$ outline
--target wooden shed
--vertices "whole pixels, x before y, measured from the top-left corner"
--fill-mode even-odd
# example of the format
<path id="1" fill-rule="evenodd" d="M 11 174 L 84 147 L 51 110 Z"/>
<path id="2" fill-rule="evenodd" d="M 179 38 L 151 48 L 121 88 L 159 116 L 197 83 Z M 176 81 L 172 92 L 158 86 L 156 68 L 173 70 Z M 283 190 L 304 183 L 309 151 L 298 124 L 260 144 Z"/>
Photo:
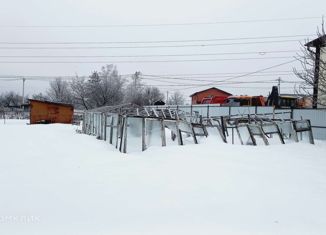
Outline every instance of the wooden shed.
<path id="1" fill-rule="evenodd" d="M 214 87 L 211 87 L 211 88 L 197 92 L 191 95 L 190 96 L 192 100 L 192 104 L 201 104 L 201 103 L 204 98 L 213 97 L 217 96 L 218 97 L 223 97 L 227 98 L 228 96 L 233 95 L 227 92 Z"/>
<path id="2" fill-rule="evenodd" d="M 39 100 L 29 99 L 30 105 L 30 124 L 47 123 L 62 123 L 71 124 L 73 120 L 73 116 L 74 110 L 73 105 L 69 104 L 51 102 L 47 101 L 43 101 Z"/>

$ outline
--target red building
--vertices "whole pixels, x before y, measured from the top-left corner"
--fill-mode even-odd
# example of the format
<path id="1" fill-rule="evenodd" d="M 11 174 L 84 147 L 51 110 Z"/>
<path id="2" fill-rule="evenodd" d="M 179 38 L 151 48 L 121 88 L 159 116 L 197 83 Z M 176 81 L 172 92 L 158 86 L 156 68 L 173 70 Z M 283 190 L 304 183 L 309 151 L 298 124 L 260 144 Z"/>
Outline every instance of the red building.
<path id="1" fill-rule="evenodd" d="M 192 104 L 201 104 L 203 99 L 206 98 L 211 98 L 216 97 L 223 98 L 219 100 L 221 100 L 224 98 L 226 99 L 227 97 L 233 95 L 227 92 L 214 87 L 211 88 L 197 92 L 189 96 L 192 98 Z"/>

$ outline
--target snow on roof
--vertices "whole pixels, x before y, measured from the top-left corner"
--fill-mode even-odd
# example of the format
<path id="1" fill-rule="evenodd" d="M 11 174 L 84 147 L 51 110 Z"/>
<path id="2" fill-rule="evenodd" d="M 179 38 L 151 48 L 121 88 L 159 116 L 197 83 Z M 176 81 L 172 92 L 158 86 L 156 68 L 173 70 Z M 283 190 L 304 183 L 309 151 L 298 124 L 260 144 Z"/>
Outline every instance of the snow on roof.
<path id="1" fill-rule="evenodd" d="M 37 102 L 56 105 L 66 106 L 73 107 L 73 105 L 71 104 L 58 102 L 54 102 L 42 100 L 32 99 L 27 99 L 31 102 Z"/>
<path id="2" fill-rule="evenodd" d="M 104 106 L 92 109 L 87 111 L 88 112 L 104 112 L 119 113 L 123 111 L 129 110 L 133 110 L 137 108 L 140 108 L 140 106 L 132 103 L 125 103 L 125 104 L 110 106 Z"/>

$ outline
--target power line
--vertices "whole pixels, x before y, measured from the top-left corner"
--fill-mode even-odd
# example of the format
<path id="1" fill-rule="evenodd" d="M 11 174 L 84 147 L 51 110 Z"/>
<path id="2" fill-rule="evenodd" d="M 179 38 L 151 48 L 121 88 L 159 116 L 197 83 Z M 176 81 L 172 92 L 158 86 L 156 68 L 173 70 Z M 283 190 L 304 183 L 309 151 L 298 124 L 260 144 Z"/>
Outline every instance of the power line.
<path id="1" fill-rule="evenodd" d="M 211 80 L 205 80 L 201 78 L 229 78 L 235 76 L 233 75 L 223 75 L 225 76 L 218 75 L 202 76 L 192 77 L 194 76 L 188 77 L 175 77 L 159 76 L 142 74 L 141 77 L 141 78 L 148 79 L 153 79 L 159 78 L 169 80 L 181 80 L 200 81 L 213 81 Z M 288 72 L 290 73 L 282 73 L 264 74 L 254 74 L 247 77 L 266 77 L 277 76 L 292 75 L 296 75 L 292 72 Z"/>
<path id="2" fill-rule="evenodd" d="M 76 74 L 78 75 L 0 75 L 0 78 L 14 78 L 21 79 L 22 77 L 29 78 L 46 78 L 50 79 L 57 78 L 87 78 L 90 76 L 88 75 L 80 75 Z M 194 76 L 201 75 L 240 75 L 246 73 L 250 73 L 250 71 L 244 71 L 240 72 L 224 72 L 204 73 L 192 73 L 172 74 L 143 74 L 140 76 L 154 76 L 158 77 L 165 76 L 191 76 L 196 75 Z M 275 76 L 280 74 L 281 73 L 293 73 L 293 71 L 291 70 L 276 70 L 272 71 L 266 71 L 258 72 L 254 75 L 266 75 L 270 74 Z M 125 77 L 131 76 L 134 74 L 120 74 L 120 76 Z"/>
<path id="3" fill-rule="evenodd" d="M 258 89 L 261 88 L 259 89 L 264 88 L 269 88 L 269 86 L 239 86 L 241 87 L 237 86 L 223 85 L 219 85 L 219 87 L 236 88 L 234 89 L 241 88 L 256 88 Z M 164 85 L 155 85 L 145 84 L 146 86 L 159 87 L 174 87 L 171 85 L 172 86 Z M 289 86 L 285 87 L 285 86 L 281 88 L 294 88 L 294 86 Z M 177 86 L 176 84 L 175 86 Z M 177 88 L 176 90 L 178 90 Z"/>
<path id="4" fill-rule="evenodd" d="M 293 59 L 293 60 L 286 62 L 285 62 L 272 66 L 259 70 L 245 74 L 229 78 L 228 78 L 223 81 L 227 81 L 237 78 L 239 78 L 255 74 L 259 72 L 261 72 L 272 69 L 278 67 L 297 61 L 297 59 Z"/>
<path id="5" fill-rule="evenodd" d="M 274 84 L 277 79 L 267 80 L 249 81 L 232 81 L 222 82 L 225 80 L 202 80 L 188 79 L 185 81 L 196 82 L 208 82 L 217 84 L 233 84 L 252 83 L 271 83 L 272 81 Z M 172 81 L 163 80 L 159 78 L 146 78 L 140 77 L 145 80 L 146 80 L 162 82 L 170 84 L 170 83 L 174 84 L 185 85 L 191 85 L 188 83 L 183 82 L 183 83 Z M 297 83 L 298 81 L 281 80 L 285 83 Z M 192 84 L 195 85 L 203 85 L 201 84 Z"/>
<path id="6" fill-rule="evenodd" d="M 296 59 L 294 59 L 292 60 L 278 64 L 268 67 L 262 69 L 247 73 L 240 75 L 239 75 L 229 78 L 222 80 L 223 82 L 231 80 L 238 78 L 246 77 L 247 76 L 258 73 L 262 72 L 275 68 L 288 64 L 292 63 L 298 60 Z M 182 90 L 186 89 L 190 89 L 195 87 L 199 87 L 212 85 L 216 84 L 213 82 L 212 83 L 204 84 L 199 85 L 186 88 L 182 88 Z M 181 89 L 177 89 L 174 91 L 179 90 Z"/>
<path id="7" fill-rule="evenodd" d="M 10 76 L 0 76 L 3 77 L 7 77 L 4 79 L 0 79 L 0 81 L 9 82 L 17 81 L 21 81 L 23 79 L 31 81 L 42 81 L 47 82 L 54 79 L 59 78 L 57 77 L 38 77 L 20 76 L 17 79 L 15 75 L 11 78 L 7 78 Z M 244 81 L 231 81 L 225 82 L 221 81 L 205 80 L 200 80 L 202 81 L 196 80 L 199 82 L 205 81 L 210 82 L 218 83 L 219 85 L 224 84 L 236 84 L 234 85 L 241 84 L 259 84 L 270 83 L 274 83 L 278 80 L 276 79 L 271 80 Z M 144 78 L 144 80 L 148 80 L 167 83 L 169 84 L 164 86 L 176 86 L 174 85 L 169 85 L 172 84 L 176 84 L 180 86 L 183 86 L 198 85 L 200 84 L 196 84 L 182 83 L 173 81 L 169 81 L 158 79 L 154 79 Z M 77 77 L 69 76 L 71 77 L 66 76 L 64 77 L 59 77 L 62 79 L 66 80 L 70 80 L 75 78 Z M 299 82 L 295 81 L 282 80 L 282 83 L 297 83 Z M 192 81 L 197 81 L 195 80 L 189 80 Z"/>
<path id="8" fill-rule="evenodd" d="M 231 20 L 226 20 L 206 22 L 196 22 L 174 23 L 170 23 L 148 24 L 120 24 L 98 25 L 0 25 L 0 28 L 6 28 L 29 29 L 46 29 L 65 28 L 70 28 L 68 29 L 76 28 L 78 29 L 97 28 L 124 27 L 154 27 L 177 26 L 184 26 L 207 25 L 227 24 L 260 23 L 283 22 L 290 21 L 294 21 L 311 20 L 320 19 L 321 17 L 310 16 L 306 17 L 302 17 L 282 18 L 275 18 L 253 19 Z"/>
<path id="9" fill-rule="evenodd" d="M 290 61 L 271 66 L 263 69 L 257 70 L 250 72 L 231 72 L 211 73 L 204 73 L 184 74 L 173 74 L 176 75 L 187 75 L 216 74 L 220 74 L 218 75 L 225 74 L 241 74 L 239 75 L 233 76 L 221 81 L 227 81 L 232 79 L 241 78 L 246 76 L 250 76 L 256 74 L 261 74 L 281 72 L 291 72 L 287 70 L 275 71 L 268 71 L 268 70 L 279 67 L 286 64 L 292 63 L 297 60 L 295 59 Z M 60 75 L 50 76 L 44 76 L 36 75 L 38 76 L 32 75 L 0 75 L 1 81 L 3 81 L 10 78 L 11 80 L 15 79 L 18 80 L 23 78 L 23 77 L 27 79 L 49 79 L 64 78 L 68 79 L 79 78 L 87 78 L 90 76 L 77 76 L 79 75 L 71 76 Z M 130 76 L 133 74 L 123 74 L 119 76 Z M 149 75 L 152 76 L 156 76 L 154 75 Z"/>
<path id="10" fill-rule="evenodd" d="M 293 52 L 299 52 L 299 50 L 281 50 L 279 51 L 260 51 L 238 52 L 232 52 L 210 53 L 201 53 L 179 54 L 158 54 L 136 55 L 71 55 L 18 55 L 0 55 L 0 58 L 129 58 L 150 57 L 183 57 L 190 56 L 188 57 L 197 56 L 206 56 L 227 55 L 248 55 L 252 54 L 255 55 L 257 54 L 263 56 L 267 54 L 277 54 Z"/>
<path id="11" fill-rule="evenodd" d="M 296 40 L 291 39 L 287 40 L 283 40 L 263 41 L 241 42 L 220 43 L 208 44 L 194 44 L 172 45 L 166 45 L 134 46 L 86 46 L 80 47 L 82 46 L 76 47 L 78 46 L 72 47 L 40 47 L 0 47 L 0 49 L 5 50 L 18 50 L 16 49 L 23 50 L 51 50 L 56 49 L 54 50 L 61 49 L 69 50 L 84 49 L 119 49 L 150 48 L 175 48 L 196 47 L 204 47 L 225 46 L 237 45 L 254 44 L 276 43 L 293 42 L 297 42 L 300 40 Z"/>
<path id="12" fill-rule="evenodd" d="M 277 59 L 285 59 L 294 58 L 292 57 L 286 56 L 288 57 L 270 57 L 242 58 L 234 58 L 212 59 L 199 59 L 177 60 L 150 60 L 128 61 L 0 61 L 0 64 L 53 64 L 89 64 L 93 63 L 104 64 L 109 64 L 130 63 L 164 63 L 185 62 L 200 62 L 221 61 L 229 61 L 256 60 Z"/>
<path id="13" fill-rule="evenodd" d="M 221 38 L 201 39 L 176 40 L 168 40 L 146 41 L 81 41 L 79 42 L 75 41 L 49 42 L 9 42 L 5 41 L 1 42 L 0 40 L 0 44 L 7 45 L 25 45 L 23 44 L 30 45 L 65 45 L 84 44 L 88 45 L 89 44 L 147 44 L 168 43 L 193 42 L 200 42 L 221 41 L 249 40 L 260 39 L 272 39 L 285 38 L 306 37 L 313 36 L 315 35 L 307 34 L 299 34 L 297 35 L 290 35 L 268 36 L 246 37 Z"/>
<path id="14" fill-rule="evenodd" d="M 259 84 L 272 83 L 276 83 L 277 81 L 277 79 L 274 79 L 270 80 L 266 80 L 248 81 L 233 81 L 215 80 L 216 81 L 209 80 L 209 82 L 213 82 L 215 84 L 221 85 L 226 84 L 232 84 L 236 85 L 241 84 Z M 192 84 L 186 83 L 174 82 L 163 80 L 157 79 L 151 80 L 153 79 L 146 79 L 144 80 L 149 80 L 167 83 L 169 84 L 163 86 L 188 86 L 205 85 L 203 84 L 195 84 L 197 83 Z M 299 83 L 299 81 L 282 80 L 283 83 L 294 84 Z M 199 82 L 203 82 L 201 81 L 196 81 Z M 209 84 L 211 83 L 207 83 Z"/>
<path id="15" fill-rule="evenodd" d="M 230 75 L 248 73 L 248 71 L 244 71 L 246 72 L 221 72 L 203 73 L 192 73 L 174 74 L 146 74 L 147 77 L 148 76 L 183 76 L 189 76 L 206 75 L 227 75 L 232 74 Z M 293 71 L 291 70 L 279 70 L 277 71 L 265 71 L 257 73 L 258 74 L 266 74 L 270 73 L 274 74 L 275 73 L 289 73 L 289 72 L 293 73 Z M 143 77 L 145 74 L 142 74 Z"/>
<path id="16" fill-rule="evenodd" d="M 274 80 L 269 80 L 271 81 L 258 81 L 242 82 L 236 81 L 238 82 L 223 82 L 215 81 L 215 84 L 219 86 L 227 84 L 231 85 L 246 84 L 274 84 L 278 81 Z M 163 84 L 157 84 L 157 86 L 166 86 L 170 87 L 181 86 L 181 87 L 188 86 L 193 86 L 202 85 L 204 84 L 199 84 L 193 83 L 195 84 L 189 83 L 184 83 L 170 82 L 162 80 L 153 80 L 158 82 L 169 83 L 167 84 L 161 85 Z M 300 83 L 298 82 L 290 81 L 286 81 L 284 83 L 293 84 Z"/>

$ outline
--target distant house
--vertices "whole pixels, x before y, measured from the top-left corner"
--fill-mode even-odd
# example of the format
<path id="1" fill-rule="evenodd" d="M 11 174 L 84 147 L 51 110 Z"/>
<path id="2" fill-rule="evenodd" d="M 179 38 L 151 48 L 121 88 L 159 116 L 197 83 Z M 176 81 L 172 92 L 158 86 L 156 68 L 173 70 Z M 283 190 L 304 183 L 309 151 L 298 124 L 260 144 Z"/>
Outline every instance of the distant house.
<path id="1" fill-rule="evenodd" d="M 223 97 L 227 98 L 227 97 L 232 95 L 232 94 L 217 88 L 213 87 L 208 89 L 207 89 L 194 93 L 191 95 L 190 96 L 192 100 L 192 104 L 201 104 L 201 103 L 204 98 L 217 97 Z"/>
<path id="2" fill-rule="evenodd" d="M 62 123 L 71 124 L 73 120 L 73 117 L 74 109 L 73 105 L 60 103 L 30 99 L 29 101 L 30 103 L 30 124 L 47 123 Z"/>
<path id="3" fill-rule="evenodd" d="M 280 94 L 279 97 L 279 106 L 285 108 L 290 108 L 288 107 L 295 108 L 312 108 L 312 98 L 313 97 L 302 94 Z"/>

